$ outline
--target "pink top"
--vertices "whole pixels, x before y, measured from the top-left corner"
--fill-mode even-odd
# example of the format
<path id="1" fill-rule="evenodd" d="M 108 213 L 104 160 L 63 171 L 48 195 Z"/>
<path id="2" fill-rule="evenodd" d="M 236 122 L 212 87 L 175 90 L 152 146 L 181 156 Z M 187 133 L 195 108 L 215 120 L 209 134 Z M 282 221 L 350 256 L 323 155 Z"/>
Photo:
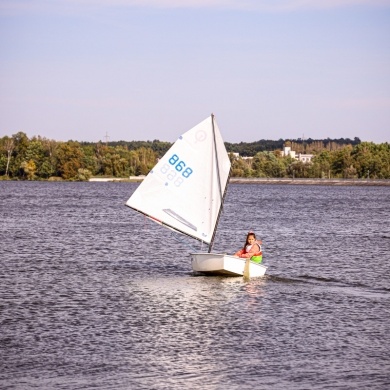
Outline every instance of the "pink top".
<path id="1" fill-rule="evenodd" d="M 256 241 L 254 244 L 250 245 L 248 245 L 244 248 L 238 251 L 233 255 L 242 258 L 250 258 L 255 255 L 260 255 L 261 253 L 261 241 Z"/>

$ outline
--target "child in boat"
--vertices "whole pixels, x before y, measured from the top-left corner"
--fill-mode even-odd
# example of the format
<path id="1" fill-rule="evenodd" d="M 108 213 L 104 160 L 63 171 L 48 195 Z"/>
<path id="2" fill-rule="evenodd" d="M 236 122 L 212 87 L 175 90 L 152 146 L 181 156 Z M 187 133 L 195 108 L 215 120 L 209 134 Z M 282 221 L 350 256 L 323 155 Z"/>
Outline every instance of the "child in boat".
<path id="1" fill-rule="evenodd" d="M 256 236 L 254 232 L 250 231 L 247 235 L 245 244 L 243 248 L 238 251 L 234 254 L 235 257 L 246 258 L 258 257 L 262 257 L 261 246 L 262 243 L 261 240 L 256 240 Z"/>

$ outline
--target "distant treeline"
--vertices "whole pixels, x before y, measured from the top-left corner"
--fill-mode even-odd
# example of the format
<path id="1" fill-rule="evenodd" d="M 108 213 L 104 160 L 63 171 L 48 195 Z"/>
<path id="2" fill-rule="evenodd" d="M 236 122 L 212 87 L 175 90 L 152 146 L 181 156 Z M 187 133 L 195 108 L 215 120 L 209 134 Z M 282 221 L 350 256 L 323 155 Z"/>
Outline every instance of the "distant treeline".
<path id="1" fill-rule="evenodd" d="M 127 177 L 147 174 L 150 170 L 173 144 L 157 140 L 151 141 L 123 141 L 103 143 L 80 142 L 74 141 L 61 142 L 40 137 L 28 138 L 25 133 L 19 132 L 15 135 L 0 138 L 0 179 L 41 180 L 87 180 L 92 176 Z M 309 138 L 292 140 L 262 140 L 250 143 L 225 143 L 228 153 L 240 153 L 238 157 L 231 154 L 232 166 L 232 176 L 239 177 L 294 177 L 373 178 L 390 179 L 390 147 L 389 143 L 379 144 L 361 142 L 359 138 L 314 140 Z M 315 155 L 311 163 L 303 163 L 281 153 L 284 146 L 289 146 L 297 153 L 309 153 Z"/>
<path id="2" fill-rule="evenodd" d="M 287 140 L 280 139 L 276 141 L 263 139 L 255 142 L 247 142 L 233 143 L 225 142 L 226 149 L 230 153 L 238 153 L 244 157 L 253 157 L 257 152 L 282 150 L 284 146 L 289 146 L 298 153 L 309 153 L 318 152 L 322 150 L 337 150 L 349 145 L 355 146 L 362 142 L 357 136 L 352 140 L 348 138 L 317 140 L 309 138 L 305 140 L 300 138 L 297 139 Z M 151 141 L 124 141 L 108 142 L 107 145 L 113 147 L 121 146 L 130 150 L 136 150 L 142 148 L 149 148 L 158 154 L 159 158 L 163 156 L 172 144 L 168 142 L 164 142 L 157 140 Z M 94 143 L 86 142 L 81 142 L 81 145 L 87 146 L 94 145 Z"/>
<path id="3" fill-rule="evenodd" d="M 280 139 L 276 141 L 272 140 L 260 140 L 255 142 L 249 143 L 242 142 L 238 143 L 225 143 L 227 151 L 238 153 L 244 157 L 253 157 L 259 152 L 282 150 L 284 146 L 290 146 L 292 150 L 296 151 L 298 153 L 312 153 L 319 152 L 323 150 L 337 150 L 349 145 L 354 146 L 360 144 L 361 140 L 356 136 L 353 141 L 348 138 L 317 140 L 309 138 L 305 140 L 300 138 L 297 139 L 287 140 Z"/>
<path id="4" fill-rule="evenodd" d="M 120 147 L 132 151 L 138 150 L 142 148 L 150 149 L 154 151 L 160 158 L 164 155 L 172 145 L 172 143 L 157 140 L 151 141 L 116 141 L 105 143 L 105 145 L 111 147 L 115 148 Z M 97 143 L 87 142 L 79 142 L 83 146 L 93 146 Z M 102 144 L 101 140 L 99 143 Z"/>

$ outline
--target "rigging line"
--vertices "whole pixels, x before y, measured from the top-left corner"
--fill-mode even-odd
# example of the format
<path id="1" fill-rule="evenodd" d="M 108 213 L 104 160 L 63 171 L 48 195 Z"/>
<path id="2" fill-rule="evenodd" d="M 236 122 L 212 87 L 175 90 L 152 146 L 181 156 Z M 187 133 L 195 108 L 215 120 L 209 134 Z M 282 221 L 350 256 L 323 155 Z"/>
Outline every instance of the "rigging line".
<path id="1" fill-rule="evenodd" d="M 231 169 L 230 169 L 226 184 L 224 192 L 222 199 L 221 207 L 220 207 L 217 218 L 214 231 L 210 242 L 209 249 L 208 253 L 210 253 L 213 245 L 214 243 L 216 233 L 218 224 L 223 210 L 223 205 L 225 197 L 226 197 L 228 185 L 230 178 L 231 173 Z"/>
<path id="2" fill-rule="evenodd" d="M 230 169 L 224 192 L 222 195 L 222 186 L 219 165 L 217 147 L 216 141 L 216 137 L 214 123 L 214 114 L 211 114 L 212 122 L 212 127 L 214 142 L 214 146 L 216 158 L 217 173 L 218 177 L 219 190 L 221 198 L 221 203 L 220 207 L 214 228 L 213 234 L 209 245 L 208 252 L 209 253 L 211 252 L 214 242 L 218 224 L 219 222 L 220 216 L 223 209 L 223 205 L 227 190 L 227 187 L 230 179 L 230 175 L 231 169 Z"/>
<path id="3" fill-rule="evenodd" d="M 218 178 L 219 190 L 221 198 L 221 204 L 223 204 L 222 199 L 223 201 L 222 186 L 221 180 L 219 167 L 218 152 L 217 147 L 215 130 L 214 123 L 214 114 L 211 114 L 212 124 L 213 137 L 214 141 L 214 145 L 216 160 L 216 165 Z"/>

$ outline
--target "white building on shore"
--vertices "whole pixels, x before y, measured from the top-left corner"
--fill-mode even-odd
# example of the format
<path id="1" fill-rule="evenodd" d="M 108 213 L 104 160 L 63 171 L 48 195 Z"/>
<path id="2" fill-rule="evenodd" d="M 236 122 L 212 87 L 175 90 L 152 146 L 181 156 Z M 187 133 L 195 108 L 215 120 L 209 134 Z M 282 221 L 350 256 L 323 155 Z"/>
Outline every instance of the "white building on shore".
<path id="1" fill-rule="evenodd" d="M 281 153 L 282 156 L 289 156 L 293 159 L 300 161 L 304 163 L 310 163 L 312 159 L 315 156 L 312 154 L 308 154 L 298 153 L 298 154 L 294 151 L 291 150 L 291 147 L 284 147 L 284 148 Z M 241 157 L 239 153 L 233 152 L 230 153 L 234 158 L 234 159 L 238 159 L 240 158 L 243 160 L 251 160 L 254 158 L 252 157 Z"/>
<path id="2" fill-rule="evenodd" d="M 289 156 L 293 159 L 304 162 L 305 163 L 310 163 L 312 159 L 315 156 L 312 154 L 306 154 L 298 153 L 298 155 L 296 155 L 296 152 L 291 150 L 291 147 L 287 147 L 285 146 L 282 152 L 282 156 Z"/>

